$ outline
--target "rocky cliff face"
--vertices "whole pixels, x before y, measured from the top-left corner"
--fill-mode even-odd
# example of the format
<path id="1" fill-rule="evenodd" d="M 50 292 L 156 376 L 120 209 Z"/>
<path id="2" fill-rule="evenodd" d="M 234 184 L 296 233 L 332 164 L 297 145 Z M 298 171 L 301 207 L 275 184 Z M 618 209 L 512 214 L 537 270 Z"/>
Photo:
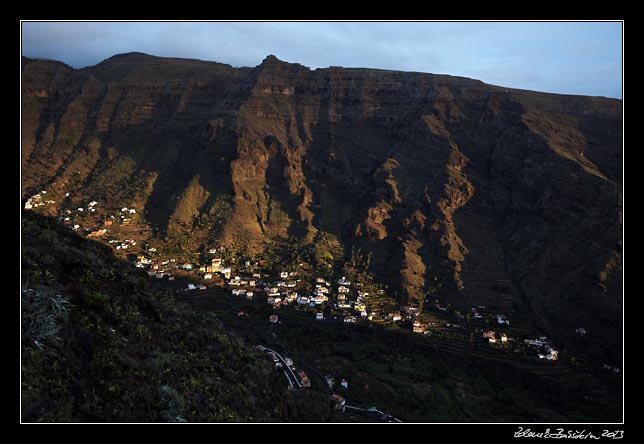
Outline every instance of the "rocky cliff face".
<path id="1" fill-rule="evenodd" d="M 22 104 L 23 194 L 27 196 L 45 186 L 53 195 L 69 193 L 70 205 L 96 196 L 115 206 L 139 206 L 156 235 L 173 239 L 187 234 L 205 242 L 216 240 L 248 251 L 260 251 L 270 243 L 291 242 L 313 243 L 331 233 L 348 252 L 353 247 L 372 253 L 371 270 L 403 299 L 419 304 L 437 298 L 461 307 L 485 304 L 548 333 L 565 345 L 574 347 L 574 328 L 585 326 L 607 360 L 618 361 L 621 355 L 622 269 L 622 102 L 614 99 L 557 95 L 501 88 L 470 79 L 421 73 L 335 68 L 313 70 L 269 56 L 253 69 L 193 60 L 160 58 L 134 53 L 114 56 L 93 67 L 75 70 L 61 63 L 23 59 Z"/>

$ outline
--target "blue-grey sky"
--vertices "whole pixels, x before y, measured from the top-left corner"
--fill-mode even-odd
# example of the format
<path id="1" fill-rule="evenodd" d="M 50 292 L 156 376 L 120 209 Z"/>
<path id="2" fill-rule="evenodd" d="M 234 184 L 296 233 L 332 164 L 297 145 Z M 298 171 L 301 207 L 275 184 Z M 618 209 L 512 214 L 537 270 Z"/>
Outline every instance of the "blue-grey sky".
<path id="1" fill-rule="evenodd" d="M 59 60 L 77 68 L 96 64 L 114 54 L 135 51 L 159 56 L 193 58 L 220 62 L 238 66 L 256 66 L 270 53 L 287 62 L 300 63 L 313 69 L 334 66 L 376 68 L 446 74 L 475 78 L 495 85 L 549 92 L 622 98 L 622 22 L 22 22 L 22 54 L 29 57 Z"/>

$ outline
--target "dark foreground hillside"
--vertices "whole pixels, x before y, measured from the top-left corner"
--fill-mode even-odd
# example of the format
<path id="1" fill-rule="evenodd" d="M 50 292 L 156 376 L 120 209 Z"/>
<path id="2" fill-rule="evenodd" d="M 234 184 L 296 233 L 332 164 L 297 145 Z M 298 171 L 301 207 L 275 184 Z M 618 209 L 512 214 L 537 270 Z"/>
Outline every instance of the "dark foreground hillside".
<path id="1" fill-rule="evenodd" d="M 212 314 L 200 313 L 177 301 L 168 290 L 153 285 L 145 274 L 128 263 L 114 258 L 109 248 L 82 238 L 50 219 L 26 211 L 22 223 L 22 419 L 26 422 L 117 422 L 344 421 L 347 417 L 335 414 L 325 396 L 312 392 L 288 392 L 282 380 L 277 378 L 271 362 L 240 339 L 226 333 Z"/>

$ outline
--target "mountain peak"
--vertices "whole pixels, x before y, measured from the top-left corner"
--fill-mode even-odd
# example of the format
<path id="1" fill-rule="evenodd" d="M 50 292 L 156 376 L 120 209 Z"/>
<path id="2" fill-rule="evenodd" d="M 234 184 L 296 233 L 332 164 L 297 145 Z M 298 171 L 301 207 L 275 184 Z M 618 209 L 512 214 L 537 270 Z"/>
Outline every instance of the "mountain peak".
<path id="1" fill-rule="evenodd" d="M 264 71 L 283 71 L 296 72 L 304 70 L 305 71 L 310 71 L 310 68 L 307 67 L 298 63 L 292 63 L 284 61 L 278 58 L 272 54 L 268 54 L 264 59 L 261 64 L 257 67 Z"/>
<path id="2" fill-rule="evenodd" d="M 268 54 L 262 62 L 261 64 L 263 65 L 268 64 L 283 63 L 287 63 L 279 59 L 274 55 L 272 54 Z"/>
<path id="3" fill-rule="evenodd" d="M 282 68 L 291 66 L 295 65 L 281 60 L 274 55 L 269 53 L 264 59 L 258 67 L 265 68 Z"/>
<path id="4" fill-rule="evenodd" d="M 116 54 L 104 60 L 101 63 L 117 61 L 130 60 L 139 60 L 151 58 L 154 58 L 155 56 L 140 52 L 127 52 L 125 53 Z"/>

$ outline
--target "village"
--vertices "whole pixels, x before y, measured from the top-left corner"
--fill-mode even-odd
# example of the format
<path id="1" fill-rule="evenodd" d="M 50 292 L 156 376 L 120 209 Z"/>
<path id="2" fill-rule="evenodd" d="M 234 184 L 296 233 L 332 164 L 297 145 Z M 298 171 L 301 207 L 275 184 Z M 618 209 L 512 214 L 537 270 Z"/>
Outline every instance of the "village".
<path id="1" fill-rule="evenodd" d="M 338 261 L 333 267 L 315 267 L 305 260 L 299 263 L 286 260 L 279 250 L 254 256 L 240 253 L 216 242 L 168 242 L 154 233 L 145 217 L 144 209 L 131 204 L 114 207 L 103 206 L 98 198 L 87 198 L 83 204 L 57 204 L 55 193 L 44 190 L 28 198 L 23 209 L 58 216 L 57 220 L 78 234 L 109 246 L 115 256 L 131 263 L 156 283 L 174 290 L 177 299 L 197 309 L 207 310 L 253 344 L 272 361 L 276 378 L 284 382 L 290 391 L 307 390 L 322 391 L 328 396 L 330 407 L 347 414 L 369 415 L 380 421 L 399 421 L 371 406 L 368 384 L 336 359 L 333 348 L 322 351 L 317 346 L 303 352 L 301 343 L 293 346 L 293 340 L 313 326 L 318 330 L 313 337 L 333 338 L 337 331 L 350 335 L 357 329 L 368 335 L 368 328 L 407 338 L 414 350 L 447 356 L 458 354 L 497 359 L 505 365 L 527 365 L 536 372 L 552 371 L 553 377 L 566 378 L 571 366 L 578 366 L 579 362 L 549 338 L 535 331 L 508 306 L 483 298 L 466 306 L 453 304 L 448 295 L 427 294 L 423 305 L 400 304 L 398 296 L 366 269 Z M 615 375 L 620 373 L 620 368 L 613 365 L 582 362 L 582 366 Z M 574 326 L 574 331 L 579 340 L 588 342 L 586 327 Z"/>
<path id="2" fill-rule="evenodd" d="M 291 309 L 309 314 L 311 322 L 319 322 L 343 324 L 374 324 L 389 328 L 409 329 L 413 334 L 444 336 L 447 340 L 454 331 L 471 332 L 480 340 L 501 350 L 512 351 L 526 347 L 539 359 L 556 362 L 560 353 L 544 335 L 537 339 L 512 337 L 509 331 L 510 321 L 505 314 L 487 311 L 485 306 L 471 307 L 471 316 L 465 316 L 450 306 L 439 303 L 426 307 L 424 311 L 415 306 L 401 306 L 381 312 L 379 301 L 386 297 L 384 290 L 366 287 L 364 283 L 342 276 L 317 276 L 283 269 L 272 272 L 262 267 L 267 262 L 263 259 L 258 260 L 246 259 L 240 267 L 225 264 L 215 248 L 208 248 L 206 253 L 212 257 L 200 263 L 180 262 L 175 258 L 153 261 L 143 254 L 137 256 L 136 267 L 147 269 L 149 275 L 158 279 L 174 280 L 176 274 L 194 278 L 183 287 L 176 290 L 180 293 L 206 290 L 211 286 L 227 289 L 233 297 L 257 304 L 267 304 L 273 311 L 266 320 L 270 324 L 280 323 L 280 310 Z M 244 318 L 248 313 L 240 311 L 237 315 Z"/>
<path id="3" fill-rule="evenodd" d="M 150 277 L 174 283 L 178 276 L 187 281 L 186 286 L 175 290 L 182 293 L 207 290 L 213 287 L 228 289 L 234 297 L 269 305 L 274 311 L 265 322 L 280 323 L 279 310 L 287 307 L 308 313 L 312 321 L 345 324 L 366 324 L 371 323 L 389 328 L 409 329 L 414 335 L 431 335 L 448 338 L 456 331 L 467 331 L 479 341 L 502 350 L 513 351 L 526 346 L 537 359 L 551 361 L 559 360 L 559 350 L 544 336 L 537 338 L 512 336 L 509 330 L 510 320 L 505 314 L 492 311 L 481 305 L 472 307 L 466 316 L 452 307 L 437 300 L 422 307 L 398 306 L 380 303 L 387 298 L 384 290 L 343 275 L 318 275 L 267 266 L 267 259 L 243 258 L 238 263 L 234 257 L 229 257 L 230 263 L 225 263 L 223 255 L 225 248 L 210 247 L 189 253 L 179 252 L 173 255 L 163 253 L 165 245 L 152 240 L 140 218 L 141 212 L 129 206 L 122 206 L 111 211 L 97 211 L 101 206 L 97 200 L 91 199 L 85 205 L 59 211 L 59 220 L 81 234 L 101 241 L 111 246 L 116 253 L 147 272 Z M 44 190 L 29 198 L 24 205 L 24 210 L 34 210 L 57 204 L 53 199 L 44 199 L 48 192 Z M 586 331 L 580 327 L 576 329 L 580 337 Z"/>

